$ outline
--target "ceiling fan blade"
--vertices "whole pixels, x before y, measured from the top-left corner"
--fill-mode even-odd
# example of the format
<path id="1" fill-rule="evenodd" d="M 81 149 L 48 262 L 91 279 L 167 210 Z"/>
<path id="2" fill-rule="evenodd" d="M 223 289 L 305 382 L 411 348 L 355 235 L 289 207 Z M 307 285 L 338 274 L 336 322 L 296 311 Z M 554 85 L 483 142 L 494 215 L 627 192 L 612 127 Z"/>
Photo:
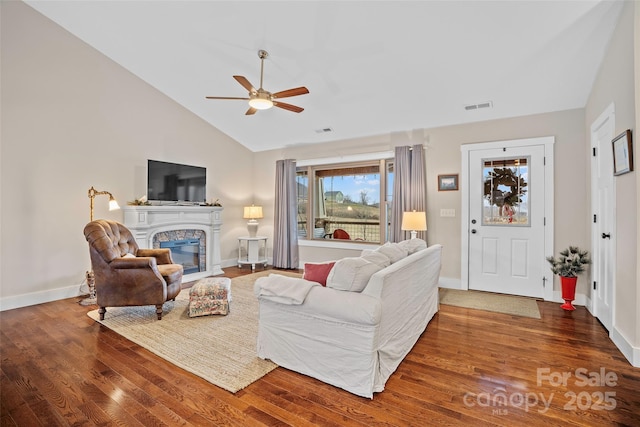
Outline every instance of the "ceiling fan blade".
<path id="1" fill-rule="evenodd" d="M 304 109 L 300 107 L 293 105 L 285 103 L 279 102 L 274 101 L 274 106 L 287 110 L 298 113 L 302 112 Z"/>
<path id="2" fill-rule="evenodd" d="M 251 93 L 255 93 L 257 91 L 256 90 L 250 82 L 243 76 L 240 76 L 236 75 L 232 77 L 239 83 L 247 90 Z"/>
<path id="3" fill-rule="evenodd" d="M 295 88 L 282 91 L 273 94 L 272 96 L 275 98 L 280 98 L 291 97 L 310 93 L 306 87 L 297 87 L 299 88 Z"/>
<path id="4" fill-rule="evenodd" d="M 251 107 L 246 111 L 245 115 L 251 115 L 255 114 L 258 110 L 252 107 Z"/>
<path id="5" fill-rule="evenodd" d="M 250 98 L 232 97 L 220 97 L 210 96 L 206 96 L 206 99 L 212 99 L 231 100 L 249 100 Z"/>

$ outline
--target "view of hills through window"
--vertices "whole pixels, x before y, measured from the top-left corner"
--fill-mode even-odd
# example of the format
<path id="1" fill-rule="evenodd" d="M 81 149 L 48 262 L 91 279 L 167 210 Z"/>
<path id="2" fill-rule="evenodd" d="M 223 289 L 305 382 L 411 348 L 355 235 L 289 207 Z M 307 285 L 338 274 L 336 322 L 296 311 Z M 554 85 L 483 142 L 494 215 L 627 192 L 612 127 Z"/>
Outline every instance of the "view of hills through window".
<path id="1" fill-rule="evenodd" d="M 381 185 L 380 164 L 376 164 L 341 168 L 323 169 L 317 169 L 312 171 L 314 185 L 312 191 L 314 196 L 310 205 L 307 195 L 309 191 L 309 179 L 307 170 L 299 170 L 297 175 L 298 193 L 298 213 L 299 235 L 306 237 L 307 233 L 306 226 L 307 220 L 313 221 L 313 238 L 331 238 L 335 229 L 341 229 L 347 232 L 350 240 L 357 240 L 373 242 L 381 242 L 380 223 L 381 212 L 386 221 L 386 206 L 381 206 L 381 199 L 384 203 L 384 190 Z M 314 212 L 312 218 L 307 218 L 307 208 Z"/>

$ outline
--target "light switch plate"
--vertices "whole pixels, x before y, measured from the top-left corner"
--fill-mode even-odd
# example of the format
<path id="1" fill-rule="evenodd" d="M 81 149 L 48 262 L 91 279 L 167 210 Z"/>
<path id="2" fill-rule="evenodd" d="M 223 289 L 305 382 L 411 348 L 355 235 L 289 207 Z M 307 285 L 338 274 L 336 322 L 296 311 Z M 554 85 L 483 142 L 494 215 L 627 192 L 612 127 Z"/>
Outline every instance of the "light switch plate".
<path id="1" fill-rule="evenodd" d="M 440 212 L 440 216 L 443 217 L 455 217 L 456 215 L 455 209 L 441 209 Z"/>

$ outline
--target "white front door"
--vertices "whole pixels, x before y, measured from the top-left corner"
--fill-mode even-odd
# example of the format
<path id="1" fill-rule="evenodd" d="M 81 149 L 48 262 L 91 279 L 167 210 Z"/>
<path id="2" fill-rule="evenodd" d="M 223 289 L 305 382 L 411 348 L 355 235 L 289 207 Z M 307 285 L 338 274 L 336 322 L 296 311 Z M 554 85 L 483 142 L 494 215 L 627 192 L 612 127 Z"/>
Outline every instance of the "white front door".
<path id="1" fill-rule="evenodd" d="M 597 317 L 607 330 L 611 330 L 612 323 L 614 278 L 615 222 L 614 210 L 615 202 L 615 189 L 613 171 L 612 139 L 614 132 L 614 115 L 613 104 L 591 125 L 591 139 L 593 152 L 591 168 L 592 176 L 592 208 L 593 212 L 592 241 L 592 277 L 593 281 L 592 294 L 593 314 Z"/>
<path id="2" fill-rule="evenodd" d="M 470 289 L 541 298 L 545 296 L 545 278 L 548 268 L 545 256 L 545 145 L 504 146 L 499 148 L 470 149 L 468 163 L 468 229 L 468 285 Z"/>

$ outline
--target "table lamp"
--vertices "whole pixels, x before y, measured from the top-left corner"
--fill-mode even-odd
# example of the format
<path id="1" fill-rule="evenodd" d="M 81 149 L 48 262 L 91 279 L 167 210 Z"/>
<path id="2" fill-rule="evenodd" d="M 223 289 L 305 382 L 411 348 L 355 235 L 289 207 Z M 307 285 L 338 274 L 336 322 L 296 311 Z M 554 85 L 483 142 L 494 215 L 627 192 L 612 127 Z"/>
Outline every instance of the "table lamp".
<path id="1" fill-rule="evenodd" d="M 249 219 L 247 226 L 249 234 L 249 237 L 256 237 L 257 232 L 259 224 L 257 220 L 263 218 L 263 212 L 261 206 L 256 206 L 253 205 L 244 207 L 244 212 L 243 219 Z"/>
<path id="2" fill-rule="evenodd" d="M 427 230 L 426 213 L 421 211 L 418 212 L 414 210 L 410 212 L 403 212 L 403 216 L 402 220 L 401 229 L 405 231 L 410 230 L 411 239 L 415 239 L 417 235 L 417 231 L 423 231 Z"/>

